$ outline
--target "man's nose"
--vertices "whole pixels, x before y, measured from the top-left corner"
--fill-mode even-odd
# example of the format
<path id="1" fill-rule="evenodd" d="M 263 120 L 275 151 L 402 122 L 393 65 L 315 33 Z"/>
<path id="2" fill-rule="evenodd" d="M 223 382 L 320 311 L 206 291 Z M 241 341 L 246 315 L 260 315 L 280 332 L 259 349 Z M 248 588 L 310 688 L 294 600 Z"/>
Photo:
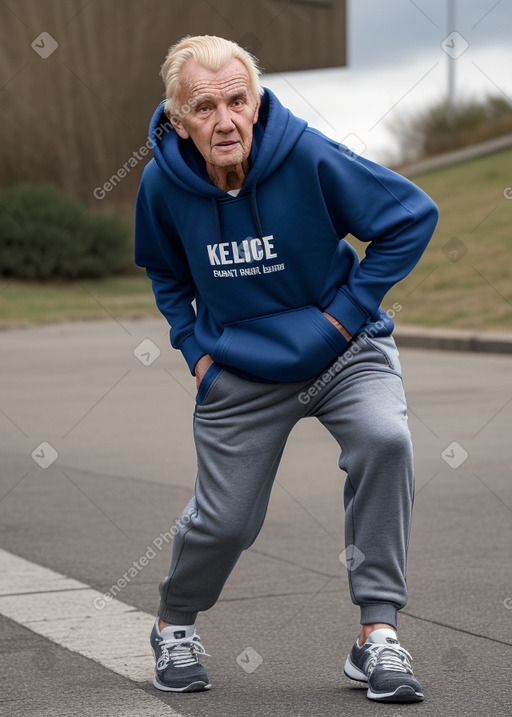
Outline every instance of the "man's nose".
<path id="1" fill-rule="evenodd" d="M 216 129 L 221 132 L 228 132 L 233 130 L 235 126 L 232 120 L 230 112 L 228 107 L 222 105 L 217 107 L 217 118 Z"/>

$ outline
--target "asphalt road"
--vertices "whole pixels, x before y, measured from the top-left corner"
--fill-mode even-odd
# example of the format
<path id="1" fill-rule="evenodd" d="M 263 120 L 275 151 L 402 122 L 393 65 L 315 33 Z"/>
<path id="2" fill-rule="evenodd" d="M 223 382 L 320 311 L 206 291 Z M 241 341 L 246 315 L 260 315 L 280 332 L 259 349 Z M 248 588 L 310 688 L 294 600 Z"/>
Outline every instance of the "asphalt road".
<path id="1" fill-rule="evenodd" d="M 337 466 L 337 445 L 314 419 L 305 420 L 292 432 L 279 473 L 265 526 L 254 547 L 243 555 L 216 606 L 198 620 L 198 629 L 210 657 L 205 660 L 213 686 L 209 693 L 178 695 L 160 693 L 153 688 L 147 631 L 158 601 L 157 584 L 168 568 L 171 540 L 164 540 L 193 490 L 195 455 L 190 431 L 195 386 L 180 355 L 168 347 L 167 328 L 163 320 L 64 324 L 1 333 L 0 438 L 2 461 L 0 484 L 1 586 L 0 591 L 1 713 L 7 715 L 173 715 L 209 717 L 329 717 L 340 715 L 508 716 L 512 711 L 511 665 L 512 661 L 512 483 L 510 479 L 512 410 L 512 357 L 403 349 L 401 353 L 416 457 L 417 489 L 408 575 L 410 598 L 399 624 L 401 642 L 411 653 L 426 696 L 425 702 L 413 705 L 375 704 L 342 675 L 343 660 L 358 632 L 358 611 L 350 601 L 344 569 L 338 557 L 343 548 L 342 475 Z M 115 607 L 91 608 L 93 598 L 109 591 L 117 584 Z M 137 566 L 123 583 L 118 582 L 136 562 Z"/>

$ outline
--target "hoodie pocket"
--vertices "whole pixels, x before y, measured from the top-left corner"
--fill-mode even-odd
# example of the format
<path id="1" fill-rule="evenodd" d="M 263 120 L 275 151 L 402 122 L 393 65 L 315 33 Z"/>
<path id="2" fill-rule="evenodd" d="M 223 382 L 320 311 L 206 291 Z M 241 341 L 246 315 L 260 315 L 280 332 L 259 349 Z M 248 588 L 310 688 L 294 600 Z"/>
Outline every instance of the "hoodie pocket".
<path id="1" fill-rule="evenodd" d="M 307 380 L 318 374 L 336 358 L 346 347 L 348 342 L 315 305 L 250 319 L 227 325 L 211 353 L 213 359 L 219 363 L 235 368 L 262 379 L 279 382 L 290 382 Z"/>
<path id="2" fill-rule="evenodd" d="M 207 370 L 202 379 L 196 393 L 196 403 L 199 405 L 205 403 L 208 396 L 211 392 L 211 390 L 216 383 L 219 376 L 222 372 L 222 369 L 216 363 L 212 363 Z"/>

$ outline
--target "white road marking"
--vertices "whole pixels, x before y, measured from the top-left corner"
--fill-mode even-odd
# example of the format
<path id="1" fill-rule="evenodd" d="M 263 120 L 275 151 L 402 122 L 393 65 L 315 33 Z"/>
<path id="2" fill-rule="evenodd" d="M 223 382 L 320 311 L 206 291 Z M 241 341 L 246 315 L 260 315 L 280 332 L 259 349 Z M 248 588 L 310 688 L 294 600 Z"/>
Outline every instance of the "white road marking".
<path id="1" fill-rule="evenodd" d="M 152 682 L 154 665 L 149 644 L 149 636 L 155 617 L 113 598 L 101 611 L 94 607 L 94 599 L 99 604 L 104 604 L 103 594 L 83 583 L 0 549 L 0 614 L 61 646 L 97 662 L 106 668 L 135 682 L 142 683 Z M 147 709 L 137 705 L 136 712 L 141 716 L 158 714 L 167 717 L 182 717 L 179 713 L 156 698 L 142 692 Z"/>

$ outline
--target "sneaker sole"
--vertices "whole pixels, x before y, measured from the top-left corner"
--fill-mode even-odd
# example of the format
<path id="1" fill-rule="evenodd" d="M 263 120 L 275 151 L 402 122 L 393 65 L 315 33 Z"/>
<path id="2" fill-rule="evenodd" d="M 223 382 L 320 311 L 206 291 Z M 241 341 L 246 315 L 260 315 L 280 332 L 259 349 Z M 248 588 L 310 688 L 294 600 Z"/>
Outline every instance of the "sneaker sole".
<path id="1" fill-rule="evenodd" d="M 424 700 L 423 693 L 415 691 L 411 686 L 405 685 L 398 687 L 393 693 L 373 693 L 369 687 L 367 692 L 367 696 L 370 700 L 385 702 L 399 702 L 403 703 L 412 702 L 420 702 Z"/>
<path id="2" fill-rule="evenodd" d="M 386 702 L 420 702 L 424 700 L 423 692 L 416 692 L 410 685 L 403 685 L 398 687 L 395 691 L 387 693 L 373 693 L 370 687 L 367 691 L 367 697 L 372 700 Z M 368 680 L 365 674 L 360 670 L 347 658 L 344 668 L 344 674 L 351 680 L 361 683 L 367 683 Z"/>
<path id="3" fill-rule="evenodd" d="M 193 682 L 188 685 L 184 687 L 178 688 L 174 688 L 163 684 L 158 681 L 156 677 L 154 677 L 153 684 L 156 688 L 162 691 L 175 692 L 191 692 L 208 690 L 211 688 L 211 684 L 206 684 L 202 681 Z"/>

